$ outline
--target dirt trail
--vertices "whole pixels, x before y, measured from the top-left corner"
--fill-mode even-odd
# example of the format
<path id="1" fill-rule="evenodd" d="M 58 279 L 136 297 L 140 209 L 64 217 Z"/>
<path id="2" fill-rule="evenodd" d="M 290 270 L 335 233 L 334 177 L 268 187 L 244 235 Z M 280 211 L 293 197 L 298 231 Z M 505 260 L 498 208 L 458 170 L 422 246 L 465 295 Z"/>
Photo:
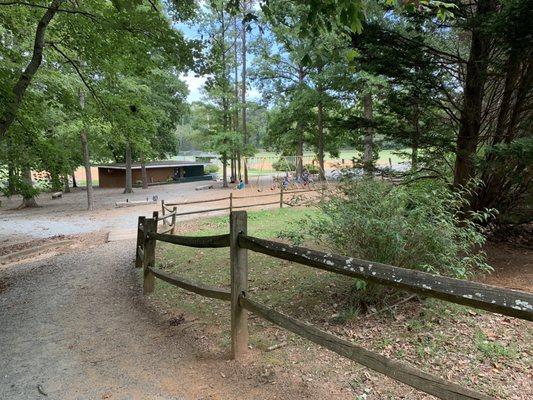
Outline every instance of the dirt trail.
<path id="1" fill-rule="evenodd" d="M 228 360 L 227 354 L 212 354 L 205 337 L 195 331 L 172 326 L 153 310 L 140 293 L 138 273 L 132 266 L 133 242 L 116 242 L 105 244 L 93 249 L 68 253 L 43 261 L 20 265 L 0 271 L 0 399 L 32 399 L 45 398 L 39 389 L 50 399 L 279 399 L 328 398 L 328 394 L 301 382 L 279 380 L 284 383 L 266 384 L 261 382 L 260 366 L 252 363 L 239 364 Z"/>

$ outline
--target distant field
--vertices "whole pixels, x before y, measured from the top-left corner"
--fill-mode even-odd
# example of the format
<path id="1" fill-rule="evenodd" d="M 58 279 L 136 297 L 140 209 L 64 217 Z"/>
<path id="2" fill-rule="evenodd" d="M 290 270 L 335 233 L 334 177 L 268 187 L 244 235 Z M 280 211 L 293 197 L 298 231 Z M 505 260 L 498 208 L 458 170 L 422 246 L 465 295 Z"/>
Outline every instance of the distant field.
<path id="1" fill-rule="evenodd" d="M 410 151 L 407 149 L 403 149 L 401 150 L 382 150 L 379 154 L 379 158 L 377 161 L 378 164 L 388 164 L 391 157 L 391 163 L 395 164 L 406 161 L 408 160 L 404 157 L 403 158 L 396 153 L 400 151 Z M 339 153 L 339 157 L 335 158 L 332 157 L 328 154 L 326 154 L 326 160 L 350 160 L 354 157 L 359 157 L 360 153 L 353 150 L 341 150 Z M 276 159 L 280 156 L 274 152 L 262 151 L 255 154 L 253 158 L 257 159 L 262 158 L 272 158 Z M 311 151 L 304 151 L 304 157 L 312 159 L 316 155 Z"/>

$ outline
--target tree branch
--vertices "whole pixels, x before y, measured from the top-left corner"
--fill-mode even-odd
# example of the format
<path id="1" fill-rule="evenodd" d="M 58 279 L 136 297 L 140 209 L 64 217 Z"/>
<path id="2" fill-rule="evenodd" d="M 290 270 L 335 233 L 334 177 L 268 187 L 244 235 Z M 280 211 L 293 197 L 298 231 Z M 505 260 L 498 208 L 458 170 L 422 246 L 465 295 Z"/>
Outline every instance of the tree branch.
<path id="1" fill-rule="evenodd" d="M 89 91 L 94 99 L 98 103 L 103 107 L 106 105 L 103 102 L 96 94 L 94 90 L 89 84 L 81 72 L 81 71 L 75 62 L 63 51 L 53 42 L 48 42 L 62 57 L 66 59 L 66 60 L 75 70 L 77 74 L 80 78 L 84 85 Z"/>
<path id="2" fill-rule="evenodd" d="M 14 97 L 8 106 L 4 114 L 0 120 L 0 137 L 4 136 L 7 131 L 12 124 L 16 116 L 26 90 L 40 66 L 42 62 L 45 39 L 45 32 L 50 22 L 57 12 L 63 0 L 53 0 L 45 13 L 41 18 L 38 23 L 35 36 L 33 53 L 30 61 L 13 88 Z"/>
<path id="3" fill-rule="evenodd" d="M 8 2 L 4 1 L 0 1 L 0 6 L 9 6 L 16 5 L 14 6 L 20 5 L 37 8 L 49 10 L 51 9 L 51 6 L 47 6 L 36 4 L 30 3 L 23 1 L 10 1 Z M 77 14 L 85 16 L 93 20 L 93 21 L 97 21 L 99 18 L 93 14 L 86 11 L 59 8 L 55 11 L 59 13 L 59 12 L 73 14 Z"/>

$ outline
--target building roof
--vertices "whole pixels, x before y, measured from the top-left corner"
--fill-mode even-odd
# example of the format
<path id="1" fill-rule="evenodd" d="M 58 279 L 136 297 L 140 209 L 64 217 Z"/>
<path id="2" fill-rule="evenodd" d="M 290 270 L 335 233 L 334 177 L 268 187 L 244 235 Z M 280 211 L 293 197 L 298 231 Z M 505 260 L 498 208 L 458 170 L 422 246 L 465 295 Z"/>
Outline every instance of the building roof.
<path id="1" fill-rule="evenodd" d="M 192 166 L 205 166 L 205 163 L 189 162 L 185 161 L 168 160 L 164 161 L 158 161 L 150 162 L 146 163 L 146 169 L 161 168 L 181 167 Z M 98 168 L 117 169 L 125 171 L 126 167 L 124 163 L 116 163 L 114 164 L 108 164 L 98 165 Z M 141 169 L 141 164 L 139 163 L 132 163 L 132 169 Z"/>

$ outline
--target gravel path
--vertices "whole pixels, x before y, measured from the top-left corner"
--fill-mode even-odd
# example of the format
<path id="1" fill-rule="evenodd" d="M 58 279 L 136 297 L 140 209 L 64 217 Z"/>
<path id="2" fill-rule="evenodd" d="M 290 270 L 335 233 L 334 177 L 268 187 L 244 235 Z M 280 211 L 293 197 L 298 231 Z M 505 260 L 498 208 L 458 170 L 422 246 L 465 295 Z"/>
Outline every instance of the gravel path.
<path id="1" fill-rule="evenodd" d="M 94 211 L 86 211 L 86 192 L 80 189 L 64 194 L 62 198 L 53 200 L 49 193 L 41 193 L 37 199 L 39 207 L 27 209 L 16 209 L 21 203 L 21 196 L 14 196 L 10 198 L 0 197 L 0 244 L 4 242 L 11 243 L 31 238 L 49 238 L 58 235 L 70 235 L 83 234 L 100 231 L 110 231 L 118 229 L 129 229 L 135 232 L 138 215 L 151 216 L 154 210 L 160 210 L 161 206 L 160 201 L 173 202 L 179 202 L 201 200 L 228 197 L 232 190 L 222 188 L 220 183 L 213 183 L 214 189 L 197 191 L 198 181 L 189 183 L 155 186 L 145 190 L 136 188 L 133 194 L 123 194 L 121 189 L 108 189 L 94 188 Z M 250 196 L 250 200 L 242 200 L 236 201 L 236 205 L 260 203 L 277 200 L 275 193 L 268 200 L 255 198 L 258 189 L 250 186 L 245 190 L 238 192 L 239 196 Z M 194 204 L 180 207 L 180 212 L 191 211 L 228 206 L 229 200 L 216 203 Z M 143 205 L 132 207 L 116 208 L 114 203 L 126 201 L 143 201 L 156 195 L 158 199 L 157 204 Z M 179 217 L 179 221 L 199 217 L 195 215 Z"/>
<path id="2" fill-rule="evenodd" d="M 301 392 L 301 388 L 282 386 L 277 389 L 259 384 L 254 378 L 257 371 L 251 366 L 228 361 L 226 354 L 211 354 L 196 331 L 172 326 L 155 311 L 140 293 L 138 273 L 132 266 L 133 242 L 113 242 L 92 249 L 64 254 L 43 261 L 20 265 L 0 272 L 0 399 L 176 399 L 277 399 L 317 397 Z"/>

